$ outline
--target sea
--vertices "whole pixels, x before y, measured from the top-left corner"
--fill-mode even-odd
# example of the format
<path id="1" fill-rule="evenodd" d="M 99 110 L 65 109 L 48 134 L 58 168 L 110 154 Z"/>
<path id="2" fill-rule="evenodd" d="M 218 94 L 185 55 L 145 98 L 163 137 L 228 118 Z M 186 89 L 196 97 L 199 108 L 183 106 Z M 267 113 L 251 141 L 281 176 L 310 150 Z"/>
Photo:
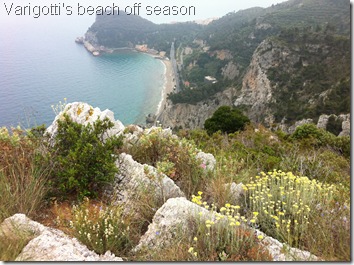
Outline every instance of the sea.
<path id="1" fill-rule="evenodd" d="M 95 19 L 91 17 L 45 17 L 37 19 L 30 17 L 0 17 L 0 126 L 20 126 L 24 129 L 43 124 L 49 126 L 56 117 L 52 107 L 64 102 L 64 97 L 67 103 L 79 101 L 88 103 L 94 107 L 98 107 L 102 110 L 109 109 L 113 111 L 116 120 L 120 120 L 124 124 L 144 124 L 146 115 L 151 113 L 155 114 L 162 99 L 162 92 L 165 82 L 165 67 L 162 61 L 156 59 L 149 55 L 127 50 L 123 50 L 113 54 L 107 54 L 97 57 L 92 56 L 83 46 L 75 43 L 75 37 L 83 36 Z"/>

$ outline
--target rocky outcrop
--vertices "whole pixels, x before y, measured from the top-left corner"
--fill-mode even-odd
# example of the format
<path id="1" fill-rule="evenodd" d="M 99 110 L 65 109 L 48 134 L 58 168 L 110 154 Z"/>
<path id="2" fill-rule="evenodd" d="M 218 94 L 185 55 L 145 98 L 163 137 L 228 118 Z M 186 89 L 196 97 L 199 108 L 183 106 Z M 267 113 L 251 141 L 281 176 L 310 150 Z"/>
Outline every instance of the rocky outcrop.
<path id="1" fill-rule="evenodd" d="M 336 116 L 338 115 L 333 114 L 329 115 L 324 114 L 319 117 L 317 124 L 316 123 L 317 128 L 321 129 L 328 130 L 328 125 L 330 117 L 334 118 L 335 122 L 339 122 L 341 125 L 341 131 L 337 136 L 341 137 L 344 136 L 350 136 L 350 114 L 343 114 Z M 314 119 L 302 119 L 304 120 L 296 121 L 294 125 L 288 126 L 284 121 L 275 128 L 280 129 L 285 132 L 291 134 L 295 132 L 296 128 L 305 124 L 315 124 L 313 120 Z"/>
<path id="2" fill-rule="evenodd" d="M 269 107 L 270 103 L 274 103 L 273 92 L 274 94 L 273 88 L 267 74 L 268 69 L 278 66 L 281 62 L 286 61 L 289 66 L 290 67 L 299 61 L 299 57 L 290 51 L 288 47 L 280 45 L 279 43 L 266 39 L 257 48 L 252 57 L 248 70 L 243 79 L 241 92 L 237 97 L 234 103 L 235 106 L 244 106 L 248 107 L 248 117 L 255 122 L 261 122 L 268 126 L 274 122 L 274 119 L 271 108 Z"/>
<path id="3" fill-rule="evenodd" d="M 189 236 L 192 242 L 193 232 L 188 224 L 188 220 L 192 219 L 199 220 L 202 224 L 207 220 L 224 223 L 225 221 L 225 225 L 230 225 L 223 219 L 217 221 L 216 214 L 187 200 L 184 198 L 174 198 L 168 200 L 155 214 L 152 222 L 149 226 L 147 231 L 140 240 L 138 244 L 133 251 L 136 252 L 150 250 L 157 250 L 169 247 L 174 243 L 174 239 L 179 235 Z M 256 235 L 262 235 L 263 239 L 261 243 L 269 252 L 273 258 L 274 261 L 312 261 L 319 260 L 315 256 L 308 252 L 293 248 L 281 243 L 258 230 L 254 230 Z"/>
<path id="4" fill-rule="evenodd" d="M 232 80 L 233 80 L 239 76 L 240 75 L 240 71 L 238 66 L 231 61 L 221 69 L 222 71 L 222 76 L 227 79 Z"/>
<path id="5" fill-rule="evenodd" d="M 0 231 L 7 234 L 7 236 L 11 236 L 13 234 L 24 232 L 33 234 L 33 239 L 25 246 L 20 254 L 16 259 L 16 261 L 123 261 L 122 259 L 107 251 L 104 255 L 99 255 L 89 249 L 75 238 L 70 237 L 61 231 L 56 229 L 46 227 L 28 218 L 23 214 L 15 214 L 15 215 L 4 220 L 0 227 Z"/>
<path id="6" fill-rule="evenodd" d="M 339 117 L 342 121 L 342 132 L 337 136 L 350 136 L 351 124 L 350 114 L 345 115 L 343 114 L 344 115 L 339 115 Z"/>
<path id="7" fill-rule="evenodd" d="M 148 165 L 143 165 L 133 160 L 132 156 L 122 153 L 116 163 L 117 167 L 120 169 L 120 173 L 116 175 L 112 191 L 107 191 L 109 196 L 116 203 L 123 205 L 125 213 L 134 212 L 136 207 L 136 202 L 143 192 L 147 192 L 151 200 L 165 202 L 167 199 L 177 197 L 184 197 L 185 195 L 173 181 L 164 174 L 157 172 L 157 169 Z"/>
<path id="8" fill-rule="evenodd" d="M 192 129 L 197 128 L 202 128 L 206 119 L 212 116 L 212 115 L 220 106 L 225 105 L 229 105 L 229 106 L 233 104 L 233 97 L 235 92 L 235 88 L 229 88 L 224 91 L 216 94 L 213 98 L 198 103 L 194 105 L 190 104 L 173 104 L 169 101 L 166 107 L 158 118 L 163 127 L 178 128 L 188 128 Z"/>
<path id="9" fill-rule="evenodd" d="M 98 107 L 94 108 L 87 103 L 79 102 L 73 102 L 75 103 L 70 103 L 66 105 L 62 111 L 56 116 L 52 124 L 47 128 L 45 133 L 50 136 L 50 141 L 53 142 L 58 130 L 58 120 L 64 120 L 64 114 L 68 115 L 74 122 L 85 125 L 90 124 L 92 125 L 97 119 L 103 120 L 107 118 L 114 124 L 114 127 L 110 129 L 104 137 L 106 139 L 111 136 L 116 135 L 122 134 L 125 128 L 123 124 L 118 120 L 116 121 L 114 118 L 114 113 L 108 109 L 101 111 Z"/>
<path id="10" fill-rule="evenodd" d="M 191 202 L 184 198 L 175 198 L 173 199 L 169 199 L 155 214 L 151 223 L 148 228 L 148 231 L 143 235 L 134 251 L 136 252 L 144 249 L 155 250 L 170 246 L 173 242 L 172 240 L 178 233 L 182 233 L 187 236 L 192 236 L 188 228 L 188 218 L 195 218 L 199 216 L 205 220 L 208 218 L 212 219 L 211 215 L 209 211 Z M 202 215 L 199 215 L 201 211 Z"/>

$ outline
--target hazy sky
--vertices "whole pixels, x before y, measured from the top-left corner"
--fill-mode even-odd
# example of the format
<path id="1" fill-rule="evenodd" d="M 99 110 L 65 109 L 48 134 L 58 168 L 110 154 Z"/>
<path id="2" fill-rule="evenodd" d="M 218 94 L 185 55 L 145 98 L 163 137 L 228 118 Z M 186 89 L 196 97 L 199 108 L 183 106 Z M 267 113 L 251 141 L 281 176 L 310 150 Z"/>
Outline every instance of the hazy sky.
<path id="1" fill-rule="evenodd" d="M 257 6 L 262 7 L 268 7 L 274 4 L 284 2 L 284 0 L 237 0 L 176 0 L 97 0 L 52 0 L 48 1 L 42 0 L 0 0 L 0 20 L 9 22 L 21 17 L 18 16 L 8 16 L 6 12 L 5 5 L 9 8 L 13 2 L 14 7 L 18 5 L 24 6 L 27 5 L 31 5 L 31 7 L 38 5 L 43 6 L 47 6 L 51 4 L 59 4 L 71 5 L 75 12 L 79 3 L 80 4 L 86 7 L 90 5 L 95 7 L 100 6 L 112 6 L 113 3 L 121 9 L 128 7 L 126 6 L 132 7 L 136 6 L 140 3 L 141 6 L 140 11 L 140 15 L 156 23 L 167 23 L 177 21 L 187 21 L 203 19 L 214 17 L 220 17 L 230 12 Z M 193 5 L 195 8 L 195 15 L 189 16 L 181 16 L 149 15 L 146 14 L 146 9 L 149 5 L 153 7 L 158 6 L 162 8 L 166 6 L 176 6 L 180 7 L 184 6 L 188 7 Z M 95 16 L 91 16 L 93 22 Z M 87 21 L 88 17 L 83 18 Z M 44 20 L 50 17 L 46 16 Z"/>

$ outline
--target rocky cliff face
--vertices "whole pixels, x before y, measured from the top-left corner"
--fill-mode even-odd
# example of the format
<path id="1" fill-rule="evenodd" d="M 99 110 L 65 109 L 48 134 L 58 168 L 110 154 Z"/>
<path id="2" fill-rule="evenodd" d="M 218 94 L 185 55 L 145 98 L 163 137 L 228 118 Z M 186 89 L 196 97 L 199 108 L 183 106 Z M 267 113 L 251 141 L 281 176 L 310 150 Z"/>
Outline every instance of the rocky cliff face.
<path id="1" fill-rule="evenodd" d="M 247 106 L 249 110 L 247 114 L 251 120 L 258 122 L 265 121 L 266 124 L 271 123 L 274 119 L 268 107 L 269 103 L 273 102 L 273 92 L 269 78 L 268 80 L 267 72 L 269 68 L 279 65 L 279 60 L 286 60 L 297 61 L 299 58 L 288 58 L 290 53 L 268 40 L 265 40 L 259 45 L 252 58 L 248 71 L 243 79 L 241 92 L 234 103 L 235 106 Z"/>
<path id="2" fill-rule="evenodd" d="M 330 47 L 324 44 L 302 43 L 289 44 L 276 38 L 268 38 L 261 42 L 253 54 L 249 67 L 243 77 L 240 89 L 231 88 L 214 95 L 211 99 L 205 100 L 194 105 L 188 104 L 169 104 L 165 109 L 159 119 L 163 126 L 174 128 L 198 128 L 203 127 L 205 120 L 210 117 L 219 106 L 226 105 L 240 107 L 245 110 L 248 117 L 254 122 L 263 124 L 268 127 L 275 127 L 280 128 L 284 131 L 290 133 L 294 131 L 296 127 L 304 123 L 316 123 L 321 128 L 326 128 L 330 116 L 334 116 L 337 123 L 342 122 L 342 131 L 339 136 L 350 135 L 350 115 L 342 108 L 337 108 L 341 101 L 332 97 L 338 95 L 342 98 L 346 96 L 346 88 L 340 90 L 339 86 L 346 87 L 346 83 L 342 83 L 335 79 L 335 70 L 328 74 L 333 76 L 327 79 L 325 71 L 315 68 L 325 66 L 328 71 L 335 62 L 334 57 L 342 58 L 345 68 L 345 56 L 337 51 L 337 47 Z M 222 70 L 223 76 L 227 79 L 235 79 L 240 73 L 237 66 L 230 61 Z M 347 74 L 342 74 L 344 78 Z"/>
<path id="3" fill-rule="evenodd" d="M 198 128 L 202 128 L 206 119 L 210 117 L 220 106 L 225 105 L 232 105 L 235 91 L 235 88 L 230 88 L 222 92 L 218 93 L 212 98 L 198 103 L 194 105 L 190 104 L 173 104 L 169 101 L 166 107 L 158 118 L 159 122 L 165 127 L 176 128 L 187 128 L 191 129 Z"/>

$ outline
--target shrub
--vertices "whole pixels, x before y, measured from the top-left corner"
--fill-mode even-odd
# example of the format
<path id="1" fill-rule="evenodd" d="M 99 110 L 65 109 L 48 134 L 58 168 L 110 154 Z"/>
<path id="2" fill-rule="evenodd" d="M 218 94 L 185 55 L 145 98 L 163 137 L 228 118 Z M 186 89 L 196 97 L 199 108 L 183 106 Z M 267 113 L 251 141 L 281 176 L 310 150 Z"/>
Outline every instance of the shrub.
<path id="1" fill-rule="evenodd" d="M 225 206 L 220 208 L 220 212 L 216 212 L 216 207 L 212 204 L 211 206 L 202 200 L 202 192 L 198 192 L 198 196 L 193 196 L 192 202 L 211 210 L 215 215 L 215 220 L 206 220 L 202 218 L 202 213 L 195 219 L 191 220 L 192 231 L 194 231 L 192 236 L 193 240 L 188 250 L 190 254 L 190 260 L 199 261 L 267 261 L 272 260 L 271 256 L 261 243 L 263 236 L 255 234 L 255 230 L 247 226 L 247 223 L 252 226 L 256 225 L 258 212 L 255 212 L 249 220 L 240 214 L 240 206 L 227 203 Z"/>
<path id="2" fill-rule="evenodd" d="M 118 206 L 107 206 L 100 204 L 93 204 L 89 199 L 85 198 L 81 204 L 72 206 L 72 219 L 69 223 L 69 227 L 73 235 L 77 238 L 89 248 L 99 254 L 103 254 L 109 250 L 113 253 L 118 256 L 124 255 L 129 251 L 131 246 L 129 234 L 129 223 L 123 218 L 122 209 Z"/>
<path id="3" fill-rule="evenodd" d="M 250 122 L 249 118 L 242 114 L 242 112 L 238 109 L 233 109 L 228 106 L 220 106 L 215 112 L 212 117 L 206 120 L 204 126 L 207 131 L 210 135 L 220 130 L 221 131 L 227 133 L 233 133 L 240 130 L 243 130 L 246 124 Z"/>
<path id="4" fill-rule="evenodd" d="M 104 140 L 103 137 L 107 130 L 113 127 L 113 123 L 107 119 L 103 120 L 97 120 L 91 125 L 89 124 L 85 126 L 74 122 L 64 113 L 64 121 L 58 120 L 58 132 L 54 146 L 51 150 L 54 170 L 51 181 L 57 195 L 61 191 L 60 196 L 75 195 L 80 199 L 86 196 L 93 198 L 97 197 L 98 193 L 105 183 L 111 182 L 118 170 L 115 165 L 117 150 L 122 144 L 122 138 L 117 136 L 110 137 Z"/>
<path id="5" fill-rule="evenodd" d="M 47 186 L 50 170 L 44 162 L 44 157 L 39 151 L 41 144 L 41 139 L 36 137 L 27 135 L 24 131 L 18 128 L 12 130 L 12 135 L 5 127 L 0 129 L 0 222 L 4 219 L 16 213 L 23 213 L 31 217 L 35 216 L 47 193 Z"/>
<path id="6" fill-rule="evenodd" d="M 259 212 L 259 221 L 260 229 L 269 235 L 298 248 L 304 244 L 303 239 L 308 230 L 312 213 L 316 208 L 325 206 L 331 202 L 334 198 L 335 186 L 324 184 L 315 180 L 310 180 L 306 177 L 301 177 L 295 176 L 290 172 L 286 173 L 274 170 L 273 172 L 268 172 L 267 174 L 263 172 L 248 184 L 244 186 L 246 193 L 246 204 L 249 212 Z"/>

